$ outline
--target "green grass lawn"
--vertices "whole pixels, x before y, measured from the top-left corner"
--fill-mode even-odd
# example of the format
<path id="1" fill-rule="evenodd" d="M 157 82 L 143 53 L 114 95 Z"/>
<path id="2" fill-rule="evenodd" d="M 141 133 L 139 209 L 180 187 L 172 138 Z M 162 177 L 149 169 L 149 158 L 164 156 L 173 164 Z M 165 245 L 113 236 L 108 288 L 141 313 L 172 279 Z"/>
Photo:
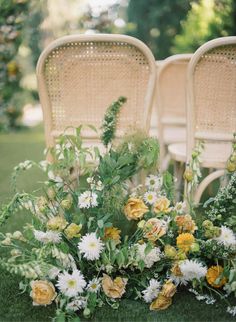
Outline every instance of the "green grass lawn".
<path id="1" fill-rule="evenodd" d="M 149 322 L 159 321 L 172 322 L 189 322 L 193 321 L 197 322 L 202 321 L 206 322 L 217 321 L 221 322 L 232 321 L 236 320 L 225 312 L 227 305 L 223 302 L 217 303 L 213 305 L 207 305 L 194 299 L 193 295 L 181 290 L 175 296 L 173 300 L 173 305 L 165 311 L 161 312 L 153 312 L 149 311 L 148 306 L 142 303 L 129 300 L 122 300 L 119 310 L 114 310 L 106 306 L 96 310 L 96 314 L 92 320 L 98 322 L 140 322 L 146 321 Z M 0 135 L 0 203 L 8 201 L 13 193 L 10 186 L 10 175 L 13 168 L 16 164 L 27 159 L 38 161 L 43 159 L 44 139 L 42 127 L 38 127 L 33 129 L 23 131 L 18 133 L 4 134 Z M 20 278 L 12 275 L 0 269 L 0 322 L 6 322 L 10 321 L 19 322 L 47 322 L 53 317 L 55 308 L 53 305 L 47 308 L 41 307 L 33 307 L 31 299 L 28 294 L 20 294 L 18 287 Z M 43 178 L 41 174 L 33 169 L 19 179 L 20 186 L 27 191 L 31 191 L 37 188 L 38 182 Z M 8 230 L 13 231 L 20 228 L 30 218 L 22 214 L 16 214 L 14 218 L 10 218 L 7 223 L 1 230 Z"/>

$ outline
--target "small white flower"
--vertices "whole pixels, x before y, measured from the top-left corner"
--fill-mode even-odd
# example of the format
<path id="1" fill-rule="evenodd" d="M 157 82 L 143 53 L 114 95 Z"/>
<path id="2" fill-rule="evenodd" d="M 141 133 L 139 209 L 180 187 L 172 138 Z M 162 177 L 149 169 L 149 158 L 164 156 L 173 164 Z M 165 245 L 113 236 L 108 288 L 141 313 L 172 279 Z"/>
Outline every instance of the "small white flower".
<path id="1" fill-rule="evenodd" d="M 78 245 L 78 246 L 80 253 L 84 254 L 84 257 L 89 260 L 95 260 L 99 259 L 101 253 L 104 247 L 104 245 L 100 238 L 97 238 L 95 233 L 89 233 L 82 237 L 82 238 Z"/>
<path id="2" fill-rule="evenodd" d="M 69 297 L 73 297 L 78 295 L 78 293 L 82 293 L 83 292 L 86 285 L 86 283 L 84 277 L 80 271 L 79 270 L 75 270 L 70 274 L 67 272 L 62 273 L 58 275 L 58 279 L 57 286 L 63 294 Z"/>
<path id="3" fill-rule="evenodd" d="M 48 230 L 50 231 L 45 232 L 37 230 L 35 230 L 33 231 L 35 239 L 43 243 L 51 243 L 49 242 L 55 243 L 59 243 L 61 240 L 61 233 L 53 231 Z"/>
<path id="4" fill-rule="evenodd" d="M 101 279 L 95 278 L 94 278 L 88 283 L 87 288 L 87 289 L 89 292 L 96 293 L 100 290 L 101 286 Z"/>
<path id="5" fill-rule="evenodd" d="M 60 271 L 61 270 L 56 267 L 54 267 L 50 269 L 47 274 L 50 279 L 54 279 L 59 275 Z"/>
<path id="6" fill-rule="evenodd" d="M 61 177 L 54 175 L 53 171 L 49 171 L 48 173 L 48 177 L 50 180 L 55 182 L 57 184 L 55 185 L 59 187 L 63 186 L 63 179 Z"/>
<path id="7" fill-rule="evenodd" d="M 19 169 L 23 170 L 27 170 L 31 168 L 33 164 L 32 165 L 32 161 L 28 160 L 25 161 L 18 164 L 20 165 L 18 165 Z"/>
<path id="8" fill-rule="evenodd" d="M 176 214 L 180 214 L 180 215 L 184 213 L 185 213 L 186 209 L 186 202 L 177 202 L 174 207 L 174 210 L 178 213 Z"/>
<path id="9" fill-rule="evenodd" d="M 138 259 L 144 261 L 146 267 L 149 268 L 153 266 L 153 264 L 161 259 L 161 252 L 159 248 L 157 247 L 152 248 L 150 252 L 147 254 L 145 254 L 145 250 L 147 246 L 147 244 L 145 243 L 141 244 L 137 244 L 137 251 Z"/>
<path id="10" fill-rule="evenodd" d="M 236 316 L 236 306 L 230 306 L 232 307 L 228 306 L 227 308 L 227 312 L 233 316 Z"/>
<path id="11" fill-rule="evenodd" d="M 80 309 L 85 308 L 87 304 L 87 299 L 85 297 L 79 296 L 81 297 L 76 297 L 76 298 L 72 300 L 74 301 L 69 302 L 66 307 L 68 310 L 77 311 Z"/>
<path id="12" fill-rule="evenodd" d="M 97 194 L 91 191 L 86 191 L 80 195 L 78 199 L 78 204 L 79 208 L 85 208 L 96 207 L 98 205 L 97 198 L 98 197 Z"/>
<path id="13" fill-rule="evenodd" d="M 179 265 L 180 270 L 183 275 L 183 278 L 187 281 L 192 281 L 193 279 L 197 279 L 199 280 L 206 275 L 207 271 L 207 267 L 205 266 L 201 263 L 196 260 L 187 260 L 189 259 L 182 261 Z"/>
<path id="14" fill-rule="evenodd" d="M 151 205 L 155 203 L 157 201 L 157 197 L 156 193 L 152 191 L 149 191 L 145 193 L 144 196 L 144 201 L 149 204 Z"/>
<path id="15" fill-rule="evenodd" d="M 236 245 L 236 239 L 233 231 L 227 227 L 225 226 L 221 226 L 221 233 L 219 237 L 213 239 L 220 243 L 226 246 L 232 246 Z"/>
<path id="16" fill-rule="evenodd" d="M 143 296 L 143 297 L 146 303 L 149 303 L 157 297 L 160 291 L 161 285 L 161 284 L 158 280 L 154 279 L 151 279 L 149 283 L 149 285 L 143 292 L 142 290 Z"/>
<path id="17" fill-rule="evenodd" d="M 151 190 L 160 190 L 160 189 L 162 185 L 162 181 L 163 181 L 161 176 L 158 176 L 150 175 L 146 178 L 145 183 L 145 185 Z"/>
<path id="18" fill-rule="evenodd" d="M 46 172 L 47 168 L 49 164 L 49 162 L 45 160 L 43 160 L 39 162 L 39 164 L 42 170 Z"/>

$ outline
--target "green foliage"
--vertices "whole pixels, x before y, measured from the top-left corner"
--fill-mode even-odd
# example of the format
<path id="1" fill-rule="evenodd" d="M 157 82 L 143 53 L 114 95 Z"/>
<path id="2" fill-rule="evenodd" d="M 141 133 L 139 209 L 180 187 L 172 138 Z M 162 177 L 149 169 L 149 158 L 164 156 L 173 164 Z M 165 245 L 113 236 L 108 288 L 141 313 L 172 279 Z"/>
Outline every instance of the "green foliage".
<path id="1" fill-rule="evenodd" d="M 18 99 L 19 93 L 23 91 L 20 84 L 21 74 L 20 66 L 17 61 L 16 56 L 20 45 L 22 41 L 22 32 L 25 20 L 27 18 L 28 6 L 29 1 L 27 0 L 20 1 L 12 0 L 0 0 L 1 15 L 0 16 L 0 44 L 1 48 L 0 53 L 0 88 L 1 92 L 0 97 L 0 130 L 5 130 L 8 128 L 15 128 L 17 125 L 17 121 L 21 113 L 19 104 L 18 103 Z"/>
<path id="2" fill-rule="evenodd" d="M 236 9 L 235 0 L 201 0 L 198 2 L 193 2 L 191 9 L 188 14 L 186 20 L 181 23 L 182 27 L 182 31 L 175 37 L 174 44 L 172 47 L 172 53 L 179 53 L 190 52 L 194 51 L 201 45 L 207 41 L 218 37 L 234 35 L 236 31 L 236 24 L 235 19 Z"/>
<path id="3" fill-rule="evenodd" d="M 229 182 L 227 186 L 225 187 L 220 188 L 217 194 L 214 198 L 209 199 L 204 205 L 204 207 L 208 209 L 206 213 L 209 219 L 215 222 L 216 223 L 220 223 L 221 221 L 225 221 L 228 226 L 230 226 L 236 233 L 236 177 L 236 173 L 232 174 Z"/>
<path id="4" fill-rule="evenodd" d="M 107 147 L 109 143 L 111 143 L 114 138 L 117 124 L 117 120 L 121 108 L 126 101 L 127 100 L 126 98 L 121 96 L 118 100 L 112 103 L 107 110 L 105 115 L 104 118 L 102 126 L 103 133 L 102 134 L 101 139 L 104 145 Z"/>
<path id="5" fill-rule="evenodd" d="M 136 37 L 145 42 L 151 49 L 157 59 L 162 59 L 168 57 L 170 54 L 170 47 L 172 46 L 175 35 L 179 33 L 180 29 L 180 21 L 184 19 L 190 7 L 190 0 L 130 0 L 127 13 L 128 13 L 127 33 L 132 36 Z"/>

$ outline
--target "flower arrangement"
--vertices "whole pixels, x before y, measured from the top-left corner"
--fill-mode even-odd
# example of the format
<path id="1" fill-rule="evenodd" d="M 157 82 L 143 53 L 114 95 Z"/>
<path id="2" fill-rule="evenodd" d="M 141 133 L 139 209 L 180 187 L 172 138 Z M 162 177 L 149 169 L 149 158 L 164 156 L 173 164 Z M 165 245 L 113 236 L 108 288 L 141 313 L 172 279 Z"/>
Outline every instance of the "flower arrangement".
<path id="1" fill-rule="evenodd" d="M 227 310 L 231 315 L 236 315 L 236 307 L 230 305 L 228 295 L 236 295 L 236 245 L 235 228 L 224 215 L 215 218 L 214 205 L 221 209 L 222 193 L 235 199 L 235 174 L 232 174 L 228 188 L 221 189 L 204 216 L 197 216 L 193 213 L 189 213 L 184 202 L 173 203 L 173 180 L 169 173 L 159 174 L 157 170 L 159 148 L 156 140 L 139 133 L 126 135 L 122 141 L 116 142 L 113 137 L 119 110 L 125 102 L 125 98 L 121 98 L 109 108 L 104 120 L 102 139 L 107 150 L 103 154 L 96 148 L 85 148 L 80 136 L 81 128 L 76 129 L 76 136 L 64 135 L 59 137 L 57 145 L 48 151 L 54 159 L 53 164 L 43 160 L 37 164 L 31 161 L 20 163 L 14 170 L 13 181 L 16 187 L 17 175 L 35 165 L 46 172 L 47 179 L 42 186 L 40 193 L 22 193 L 18 191 L 10 203 L 2 208 L 0 215 L 1 224 L 21 208 L 32 214 L 32 222 L 24 226 L 23 230 L 12 233 L 0 234 L 0 247 L 5 249 L 6 258 L 0 258 L 0 265 L 12 273 L 23 276 L 19 287 L 31 296 L 33 305 L 46 305 L 57 304 L 56 319 L 62 321 L 77 318 L 80 313 L 89 318 L 97 307 L 107 304 L 117 309 L 122 298 L 132 298 L 146 302 L 152 310 L 163 310 L 169 307 L 178 288 L 183 285 L 199 299 L 213 305 L 217 294 L 227 303 Z M 145 169 L 146 177 L 142 176 Z"/>

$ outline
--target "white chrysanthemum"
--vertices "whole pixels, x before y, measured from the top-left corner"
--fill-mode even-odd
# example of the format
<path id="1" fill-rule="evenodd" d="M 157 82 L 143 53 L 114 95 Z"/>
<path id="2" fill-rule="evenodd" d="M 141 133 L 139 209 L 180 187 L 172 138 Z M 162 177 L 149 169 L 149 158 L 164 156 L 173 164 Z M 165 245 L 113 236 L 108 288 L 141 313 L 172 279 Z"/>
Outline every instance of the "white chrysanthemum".
<path id="1" fill-rule="evenodd" d="M 78 204 L 79 208 L 85 208 L 96 207 L 98 205 L 97 198 L 98 197 L 97 194 L 91 191 L 86 191 L 80 195 L 78 199 Z"/>
<path id="2" fill-rule="evenodd" d="M 186 210 L 186 203 L 184 202 L 177 202 L 174 207 L 173 209 L 178 213 L 176 214 L 181 214 L 179 215 L 183 214 Z"/>
<path id="3" fill-rule="evenodd" d="M 149 204 L 151 205 L 155 203 L 157 201 L 157 197 L 156 193 L 152 191 L 149 191 L 145 193 L 144 196 L 144 201 Z"/>
<path id="4" fill-rule="evenodd" d="M 158 247 L 154 247 L 148 254 L 145 254 L 145 250 L 147 246 L 147 244 L 145 243 L 143 244 L 137 244 L 137 251 L 138 259 L 144 261 L 146 267 L 149 268 L 153 266 L 153 264 L 161 259 L 161 252 L 159 248 Z"/>
<path id="5" fill-rule="evenodd" d="M 142 291 L 145 302 L 149 303 L 153 301 L 158 295 L 160 291 L 161 285 L 162 284 L 158 281 L 154 279 L 151 279 L 149 283 L 149 286 L 143 291 Z"/>
<path id="6" fill-rule="evenodd" d="M 188 280 L 183 276 L 176 276 L 172 273 L 169 277 L 169 278 L 176 286 L 180 285 L 184 285 L 186 286 L 188 282 Z"/>
<path id="7" fill-rule="evenodd" d="M 195 260 L 187 260 L 189 259 L 182 261 L 179 265 L 180 270 L 183 275 L 183 278 L 187 281 L 192 281 L 193 279 L 197 279 L 199 280 L 206 275 L 207 271 L 207 267 L 205 266 L 201 263 Z"/>
<path id="8" fill-rule="evenodd" d="M 89 233 L 91 234 L 87 234 L 83 237 L 82 238 L 78 245 L 78 246 L 80 253 L 84 254 L 84 257 L 89 260 L 95 260 L 99 259 L 100 254 L 102 251 L 104 247 L 104 245 L 100 238 L 97 238 L 95 233 Z"/>
<path id="9" fill-rule="evenodd" d="M 71 273 L 73 274 L 70 274 L 67 272 L 62 273 L 58 275 L 58 281 L 56 285 L 63 294 L 69 297 L 73 297 L 78 295 L 78 293 L 82 293 L 86 285 L 86 283 L 84 277 L 80 271 L 79 270 L 75 270 Z"/>
<path id="10" fill-rule="evenodd" d="M 73 301 L 69 302 L 66 307 L 69 310 L 76 311 L 80 309 L 85 308 L 87 304 L 87 299 L 85 297 L 79 296 L 81 297 L 76 297 Z"/>
<path id="11" fill-rule="evenodd" d="M 150 175 L 146 178 L 145 183 L 145 185 L 151 190 L 160 190 L 160 189 L 162 185 L 162 178 L 159 176 Z"/>
<path id="12" fill-rule="evenodd" d="M 87 288 L 87 289 L 89 292 L 96 293 L 100 290 L 101 286 L 101 279 L 97 278 L 94 278 L 88 283 Z"/>
<path id="13" fill-rule="evenodd" d="M 233 231 L 227 227 L 225 226 L 221 226 L 221 233 L 219 237 L 213 239 L 215 240 L 222 244 L 226 246 L 231 246 L 236 245 L 236 239 Z"/>
<path id="14" fill-rule="evenodd" d="M 50 231 L 45 232 L 37 230 L 35 230 L 33 231 L 35 239 L 43 243 L 51 243 L 49 242 L 56 243 L 60 243 L 61 241 L 61 233 L 53 231 L 48 230 Z"/>

